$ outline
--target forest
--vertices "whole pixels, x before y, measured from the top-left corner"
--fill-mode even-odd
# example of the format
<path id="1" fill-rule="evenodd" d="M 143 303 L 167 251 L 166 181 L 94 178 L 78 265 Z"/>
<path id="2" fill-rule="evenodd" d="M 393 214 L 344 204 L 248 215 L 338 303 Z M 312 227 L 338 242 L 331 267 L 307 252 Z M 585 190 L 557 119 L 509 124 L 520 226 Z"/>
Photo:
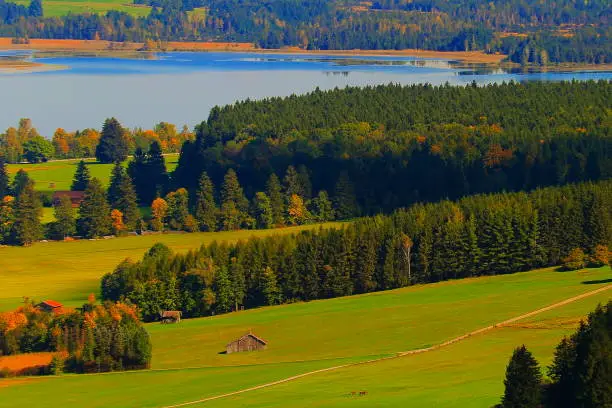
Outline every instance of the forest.
<path id="1" fill-rule="evenodd" d="M 566 0 L 555 2 L 542 2 L 534 0 L 493 1 L 477 0 L 450 2 L 438 0 L 385 0 L 372 2 L 283 0 L 258 2 L 237 0 L 135 0 L 134 4 L 153 5 L 149 16 L 136 18 L 124 12 L 112 11 L 105 14 L 69 14 L 62 17 L 46 18 L 40 0 L 33 0 L 30 8 L 0 0 L 0 35 L 14 37 L 18 41 L 25 41 L 29 38 L 45 38 L 100 39 L 114 41 L 233 41 L 251 42 L 262 48 L 293 46 L 314 50 L 355 49 L 423 49 L 445 51 L 470 51 L 501 52 L 509 55 L 513 62 L 542 65 L 561 62 L 604 63 L 611 61 L 612 49 L 610 43 L 609 6 L 605 0 L 596 0 L 583 3 Z M 192 13 L 194 9 L 205 10 L 205 13 Z"/>
<path id="2" fill-rule="evenodd" d="M 612 199 L 612 182 L 603 181 L 539 189 L 529 193 L 504 193 L 471 196 L 460 200 L 414 205 L 387 215 L 360 219 L 342 228 L 303 232 L 297 235 L 256 238 L 230 245 L 214 243 L 186 254 L 174 254 L 162 244 L 154 245 L 140 262 L 124 261 L 102 279 L 101 292 L 104 300 L 131 302 L 137 305 L 145 321 L 157 320 L 160 310 L 180 310 L 188 317 L 204 316 L 259 306 L 342 296 L 396 288 L 417 283 L 424 283 L 486 275 L 505 274 L 564 263 L 568 268 L 605 265 L 610 262 L 609 246 L 612 241 L 612 216 L 608 204 Z"/>
<path id="3" fill-rule="evenodd" d="M 23 305 L 14 311 L 0 313 L 0 356 L 37 352 L 57 352 L 50 366 L 42 369 L 50 372 L 35 372 L 26 374 L 58 374 L 64 372 L 84 373 L 148 368 L 151 360 L 151 343 L 148 334 L 139 319 L 137 311 L 133 305 L 106 302 L 101 305 L 96 305 L 93 293 L 88 302 L 78 309 L 61 309 L 51 312 L 43 311 L 30 299 L 26 299 Z"/>

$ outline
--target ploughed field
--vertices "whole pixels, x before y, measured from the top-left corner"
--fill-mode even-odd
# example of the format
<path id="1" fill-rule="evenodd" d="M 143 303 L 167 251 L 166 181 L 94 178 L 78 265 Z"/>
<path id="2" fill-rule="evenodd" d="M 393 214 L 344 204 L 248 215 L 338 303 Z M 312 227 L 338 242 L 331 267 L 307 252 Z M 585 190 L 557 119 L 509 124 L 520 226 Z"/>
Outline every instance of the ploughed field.
<path id="1" fill-rule="evenodd" d="M 164 243 L 174 251 L 181 252 L 196 248 L 214 241 L 222 242 L 234 242 L 256 236 L 261 237 L 279 234 L 295 233 L 306 229 L 319 228 L 322 224 L 312 224 L 298 227 L 290 227 L 278 229 L 229 231 L 209 233 L 176 233 L 123 237 L 104 240 L 83 240 L 67 242 L 56 242 L 38 243 L 29 247 L 0 247 L 0 311 L 12 310 L 22 302 L 24 296 L 28 296 L 36 300 L 51 299 L 59 301 L 68 306 L 77 307 L 85 303 L 90 293 L 99 293 L 101 276 L 112 271 L 124 259 L 140 260 L 146 251 L 158 242 Z M 343 223 L 326 223 L 325 227 L 339 226 Z"/>
<path id="2" fill-rule="evenodd" d="M 572 272 L 558 272 L 552 269 L 415 286 L 391 291 L 250 310 L 206 318 L 187 320 L 173 325 L 150 324 L 146 326 L 153 340 L 153 367 L 149 371 L 0 380 L 0 407 L 38 403 L 55 406 L 122 407 L 164 407 L 226 394 L 316 370 L 385 357 L 438 344 L 478 329 L 611 285 L 612 273 L 610 267 Z M 488 407 L 498 402 L 503 389 L 504 370 L 513 348 L 525 343 L 543 365 L 550 363 L 554 347 L 563 335 L 573 332 L 581 319 L 599 303 L 604 303 L 612 297 L 610 289 L 488 331 L 473 335 L 459 342 L 427 352 L 326 371 L 267 387 L 194 405 L 201 406 L 374 406 Z M 224 355 L 225 344 L 250 330 L 268 342 L 268 350 Z"/>

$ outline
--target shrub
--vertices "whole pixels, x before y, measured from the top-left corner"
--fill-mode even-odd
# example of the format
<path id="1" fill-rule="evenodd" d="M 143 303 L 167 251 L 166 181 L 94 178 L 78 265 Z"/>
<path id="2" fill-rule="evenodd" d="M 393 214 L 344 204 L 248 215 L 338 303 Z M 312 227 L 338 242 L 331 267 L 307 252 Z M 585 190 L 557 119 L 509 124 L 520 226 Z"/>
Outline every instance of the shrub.
<path id="1" fill-rule="evenodd" d="M 586 257 L 584 251 L 580 248 L 575 248 L 570 251 L 569 255 L 563 259 L 563 270 L 576 270 L 584 268 L 586 265 Z"/>
<path id="2" fill-rule="evenodd" d="M 611 264 L 612 253 L 606 245 L 600 245 L 602 244 L 596 246 L 594 250 L 592 255 L 589 260 L 589 266 L 594 267 L 600 267 Z"/>

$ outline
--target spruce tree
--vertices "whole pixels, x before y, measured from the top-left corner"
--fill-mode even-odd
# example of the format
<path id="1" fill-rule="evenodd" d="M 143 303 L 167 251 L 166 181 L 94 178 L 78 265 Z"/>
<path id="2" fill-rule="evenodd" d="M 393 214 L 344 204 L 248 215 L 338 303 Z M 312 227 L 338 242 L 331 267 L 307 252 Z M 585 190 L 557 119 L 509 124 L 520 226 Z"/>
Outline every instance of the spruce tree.
<path id="1" fill-rule="evenodd" d="M 347 219 L 355 217 L 359 214 L 359 210 L 357 202 L 353 184 L 350 179 L 347 172 L 343 171 L 340 175 L 336 184 L 335 189 L 334 203 L 336 215 L 338 219 Z"/>
<path id="2" fill-rule="evenodd" d="M 4 197 L 8 195 L 9 195 L 9 181 L 8 172 L 4 158 L 0 154 L 0 200 Z"/>
<path id="3" fill-rule="evenodd" d="M 68 196 L 62 196 L 57 204 L 54 209 L 54 213 L 56 221 L 56 233 L 63 238 L 72 235 L 76 232 L 76 223 L 74 211 L 71 200 Z"/>
<path id="4" fill-rule="evenodd" d="M 320 222 L 330 221 L 334 219 L 334 211 L 332 202 L 329 199 L 328 195 L 326 191 L 322 190 L 318 194 L 310 203 L 310 211 L 315 221 Z"/>
<path id="5" fill-rule="evenodd" d="M 223 182 L 223 186 L 221 190 L 221 201 L 222 205 L 226 205 L 231 202 L 240 213 L 241 216 L 246 215 L 249 210 L 249 202 L 245 196 L 235 171 L 233 169 L 229 169 L 225 175 Z"/>
<path id="6" fill-rule="evenodd" d="M 253 201 L 254 213 L 258 228 L 265 229 L 272 228 L 274 225 L 274 217 L 270 200 L 266 194 L 262 192 L 258 192 L 255 196 Z"/>
<path id="7" fill-rule="evenodd" d="M 524 345 L 515 349 L 506 370 L 505 389 L 504 395 L 502 401 L 502 408 L 538 408 L 541 403 L 541 384 L 542 376 L 537 362 Z"/>
<path id="8" fill-rule="evenodd" d="M 122 162 L 127 159 L 128 151 L 128 145 L 124 133 L 125 131 L 118 121 L 114 118 L 110 118 L 105 120 L 95 154 L 96 157 L 99 162 L 104 163 Z"/>
<path id="9" fill-rule="evenodd" d="M 211 232 L 216 230 L 217 226 L 217 218 L 218 210 L 214 196 L 215 195 L 214 186 L 211 180 L 208 176 L 206 172 L 203 172 L 200 178 L 198 188 L 196 192 L 195 207 L 195 217 L 201 230 Z"/>
<path id="10" fill-rule="evenodd" d="M 278 288 L 276 275 L 270 267 L 266 267 L 263 272 L 262 277 L 262 293 L 265 301 L 267 305 L 273 305 L 281 303 L 281 297 L 279 288 Z"/>
<path id="11" fill-rule="evenodd" d="M 234 304 L 234 299 L 232 291 L 232 284 L 229 278 L 227 270 L 224 266 L 216 270 L 214 281 L 214 286 L 216 298 L 215 308 L 218 313 L 223 313 L 230 312 Z"/>
<path id="12" fill-rule="evenodd" d="M 189 215 L 188 200 L 188 193 L 186 189 L 182 188 L 168 194 L 165 199 L 168 205 L 167 218 L 167 222 L 170 227 L 175 230 L 183 230 L 186 226 L 186 222 Z"/>
<path id="13" fill-rule="evenodd" d="M 72 183 L 71 187 L 71 191 L 85 191 L 89 183 L 90 179 L 90 173 L 88 168 L 86 165 L 84 160 L 82 160 L 78 163 Z"/>
<path id="14" fill-rule="evenodd" d="M 123 174 L 117 189 L 118 194 L 114 201 L 110 203 L 112 209 L 118 209 L 123 215 L 123 220 L 125 227 L 128 231 L 134 231 L 139 227 L 141 219 L 141 214 L 138 206 L 136 193 L 131 179 L 129 175 Z"/>
<path id="15" fill-rule="evenodd" d="M 290 165 L 287 169 L 284 179 L 284 183 L 285 193 L 287 200 L 294 194 L 303 197 L 304 193 L 301 182 L 300 176 L 294 167 Z"/>
<path id="16" fill-rule="evenodd" d="M 147 162 L 146 154 L 140 147 L 135 150 L 132 160 L 128 163 L 127 173 L 133 181 L 139 204 L 143 206 L 151 205 L 152 201 L 156 198 L 156 196 L 151 187 L 153 184 L 147 173 Z"/>
<path id="17" fill-rule="evenodd" d="M 274 224 L 278 226 L 284 225 L 285 221 L 284 217 L 285 211 L 285 201 L 283 197 L 282 191 L 282 187 L 278 178 L 275 173 L 272 173 L 269 178 L 266 187 L 266 191 L 269 198 L 272 209 Z"/>
<path id="18" fill-rule="evenodd" d="M 298 178 L 300 183 L 301 191 L 301 196 L 306 200 L 310 200 L 312 196 L 312 186 L 310 178 L 310 173 L 306 166 L 300 165 L 298 169 Z"/>
<path id="19" fill-rule="evenodd" d="M 84 194 L 84 198 L 79 209 L 78 230 L 80 234 L 87 238 L 94 238 L 106 235 L 111 232 L 111 227 L 110 208 L 106 199 L 106 195 L 103 187 L 100 181 L 96 178 L 92 178 Z"/>
<path id="20" fill-rule="evenodd" d="M 168 187 L 168 175 L 164 156 L 160 144 L 156 141 L 154 141 L 149 148 L 149 150 L 146 156 L 146 176 L 151 180 L 152 186 L 148 192 L 149 202 L 158 195 L 160 196 L 164 194 Z"/>
<path id="21" fill-rule="evenodd" d="M 121 194 L 119 190 L 122 179 L 126 172 L 120 162 L 116 162 L 111 172 L 110 183 L 107 192 L 107 200 L 111 208 L 117 208 L 115 204 L 119 199 Z"/>
<path id="22" fill-rule="evenodd" d="M 229 278 L 231 282 L 234 306 L 234 310 L 238 310 L 239 306 L 243 306 L 246 294 L 246 285 L 244 269 L 241 264 L 235 256 L 230 259 Z"/>
<path id="23" fill-rule="evenodd" d="M 11 232 L 11 241 L 18 245 L 29 245 L 42 237 L 42 227 L 40 219 L 42 209 L 37 192 L 34 189 L 34 181 L 28 180 L 16 197 L 14 207 L 14 221 Z"/>

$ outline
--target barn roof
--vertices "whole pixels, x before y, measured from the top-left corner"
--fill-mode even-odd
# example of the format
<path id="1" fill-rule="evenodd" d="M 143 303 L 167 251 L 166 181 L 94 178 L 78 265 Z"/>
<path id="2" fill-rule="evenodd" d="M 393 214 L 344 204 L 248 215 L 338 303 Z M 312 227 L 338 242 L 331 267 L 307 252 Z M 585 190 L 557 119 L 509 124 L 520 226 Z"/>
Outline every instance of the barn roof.
<path id="1" fill-rule="evenodd" d="M 174 317 L 178 316 L 180 317 L 182 313 L 180 312 L 182 311 L 163 311 L 161 316 L 162 318 L 169 317 Z"/>
<path id="2" fill-rule="evenodd" d="M 64 306 L 60 303 L 56 301 L 52 300 L 46 300 L 40 303 L 43 304 L 51 308 L 59 308 Z"/>
<path id="3" fill-rule="evenodd" d="M 240 338 L 229 343 L 227 344 L 229 345 L 238 341 L 245 338 L 246 337 L 250 337 L 261 343 L 265 345 L 267 345 L 267 342 L 263 339 L 259 337 L 252 333 L 248 333 L 244 335 L 240 337 Z"/>

